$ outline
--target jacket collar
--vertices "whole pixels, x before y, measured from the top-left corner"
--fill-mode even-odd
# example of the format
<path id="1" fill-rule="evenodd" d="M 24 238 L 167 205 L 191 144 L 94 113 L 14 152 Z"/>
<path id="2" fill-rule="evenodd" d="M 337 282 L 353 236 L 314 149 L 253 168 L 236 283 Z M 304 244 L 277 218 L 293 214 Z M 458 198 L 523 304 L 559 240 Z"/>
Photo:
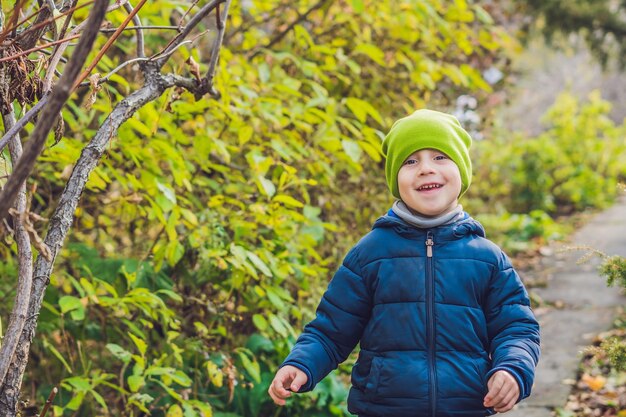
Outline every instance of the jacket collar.
<path id="1" fill-rule="evenodd" d="M 408 237 L 425 237 L 428 232 L 433 233 L 435 241 L 443 241 L 456 240 L 468 235 L 476 235 L 482 237 L 486 236 L 485 231 L 482 225 L 471 217 L 464 211 L 463 216 L 460 220 L 448 225 L 444 225 L 429 229 L 424 229 L 418 228 L 406 222 L 399 217 L 390 209 L 387 214 L 377 219 L 373 226 L 373 229 L 380 228 L 390 228 L 399 234 Z"/>

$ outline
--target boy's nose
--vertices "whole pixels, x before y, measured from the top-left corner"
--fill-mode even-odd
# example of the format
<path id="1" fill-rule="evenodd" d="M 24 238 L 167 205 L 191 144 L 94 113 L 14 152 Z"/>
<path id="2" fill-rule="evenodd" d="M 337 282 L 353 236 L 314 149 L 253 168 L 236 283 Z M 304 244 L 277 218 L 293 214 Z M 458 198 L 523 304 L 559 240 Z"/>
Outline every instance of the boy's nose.
<path id="1" fill-rule="evenodd" d="M 420 165 L 419 174 L 420 175 L 425 175 L 430 174 L 434 172 L 434 167 L 431 161 L 422 161 Z"/>

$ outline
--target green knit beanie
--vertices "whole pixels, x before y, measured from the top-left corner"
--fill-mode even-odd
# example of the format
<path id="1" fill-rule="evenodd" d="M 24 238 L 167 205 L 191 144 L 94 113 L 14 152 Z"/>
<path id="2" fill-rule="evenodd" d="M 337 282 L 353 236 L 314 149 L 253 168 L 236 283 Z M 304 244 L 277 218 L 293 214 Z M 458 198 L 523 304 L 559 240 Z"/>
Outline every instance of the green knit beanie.
<path id="1" fill-rule="evenodd" d="M 428 148 L 437 150 L 444 153 L 455 162 L 459 169 L 461 178 L 461 191 L 459 197 L 464 194 L 470 185 L 472 176 L 472 169 L 469 151 L 472 140 L 470 136 L 462 127 L 457 119 L 451 115 L 431 110 L 421 109 L 408 116 L 396 121 L 382 143 L 382 151 L 386 158 L 386 165 L 385 170 L 387 183 L 393 196 L 400 199 L 397 179 L 398 173 L 407 157 L 419 150 Z"/>

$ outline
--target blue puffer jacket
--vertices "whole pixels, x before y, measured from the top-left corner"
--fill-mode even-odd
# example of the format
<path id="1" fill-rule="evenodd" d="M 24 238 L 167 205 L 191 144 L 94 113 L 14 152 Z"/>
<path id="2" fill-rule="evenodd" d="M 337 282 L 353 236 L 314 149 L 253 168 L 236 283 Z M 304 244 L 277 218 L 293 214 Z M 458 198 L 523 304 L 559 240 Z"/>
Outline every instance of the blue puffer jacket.
<path id="1" fill-rule="evenodd" d="M 509 371 L 518 381 L 522 399 L 530 394 L 539 353 L 539 326 L 530 308 L 527 292 L 505 254 L 494 244 L 486 239 L 482 226 L 466 214 L 464 219 L 451 225 L 425 230 L 410 226 L 391 212 L 377 220 L 372 230 L 348 253 L 320 302 L 315 319 L 307 325 L 284 364 L 296 366 L 307 374 L 308 382 L 299 392 L 308 391 L 348 356 L 360 340 L 360 354 L 352 372 L 352 386 L 348 400 L 349 411 L 360 416 L 393 417 L 474 417 L 494 414 L 483 406 L 488 378 L 498 370 Z"/>

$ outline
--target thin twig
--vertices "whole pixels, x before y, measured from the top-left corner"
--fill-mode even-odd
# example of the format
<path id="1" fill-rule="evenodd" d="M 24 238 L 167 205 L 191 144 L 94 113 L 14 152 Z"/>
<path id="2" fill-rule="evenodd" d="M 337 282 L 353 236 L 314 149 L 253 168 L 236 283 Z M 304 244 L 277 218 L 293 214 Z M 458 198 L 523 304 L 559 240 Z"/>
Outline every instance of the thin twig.
<path id="1" fill-rule="evenodd" d="M 41 13 L 42 9 L 41 8 L 34 12 L 30 14 L 30 15 L 18 22 L 13 24 L 9 23 L 10 29 L 6 29 L 6 33 L 8 33 L 16 29 L 24 23 Z M 14 8 L 13 12 L 11 15 L 11 20 L 14 20 L 12 16 L 18 16 L 21 11 L 17 4 Z M 2 40 L 6 38 L 6 36 L 0 38 L 0 44 Z M 0 33 L 0 34 L 4 34 L 5 32 L 3 29 Z"/>
<path id="2" fill-rule="evenodd" d="M 141 29 L 139 29 L 136 34 L 137 46 L 137 55 L 141 58 L 145 57 L 144 38 L 143 33 Z M 133 17 L 133 22 L 136 27 L 141 27 L 142 25 L 141 21 L 138 15 L 135 14 Z M 133 9 L 132 5 L 128 2 L 123 6 L 127 12 L 132 13 Z"/>
<path id="3" fill-rule="evenodd" d="M 13 13 L 10 18 L 10 20 L 8 24 L 8 28 L 4 29 L 0 34 L 0 45 L 5 38 L 6 38 L 7 34 L 11 32 L 17 28 L 21 22 L 16 24 L 15 21 L 17 21 L 19 14 L 25 1 L 19 0 L 18 1 L 14 8 Z M 38 12 L 32 15 L 34 16 L 40 12 Z"/>
<path id="4" fill-rule="evenodd" d="M 71 22 L 71 20 L 73 16 L 73 9 L 76 7 L 78 0 L 72 0 L 70 7 L 71 12 L 68 13 L 65 20 L 64 21 L 62 28 L 57 38 L 61 38 L 66 35 L 65 34 Z M 57 49 L 56 47 L 55 50 Z"/>
<path id="5" fill-rule="evenodd" d="M 36 51 L 67 42 L 73 39 L 80 37 L 82 35 L 76 34 L 78 35 L 73 35 L 66 38 L 40 45 L 13 55 L 1 58 L 0 57 L 0 62 L 4 62 L 12 60 L 31 53 Z"/>
<path id="6" fill-rule="evenodd" d="M 8 326 L 0 348 L 0 386 L 2 386 L 14 356 L 19 340 L 20 335 L 25 325 L 31 293 L 33 264 L 33 258 L 30 239 L 25 221 L 23 221 L 22 215 L 27 209 L 26 187 L 23 183 L 17 192 L 16 213 L 13 217 L 15 240 L 18 250 L 18 277 L 15 298 Z M 14 165 L 22 157 L 22 146 L 19 135 L 14 135 L 9 145 L 11 159 Z M 4 125 L 9 128 L 16 123 L 13 106 L 11 105 L 8 113 L 2 115 Z"/>
<path id="7" fill-rule="evenodd" d="M 54 22 L 55 21 L 70 13 L 72 13 L 76 10 L 82 8 L 91 4 L 97 0 L 90 0 L 83 4 L 67 10 L 67 11 L 58 14 L 52 18 L 45 21 L 39 23 L 20 33 L 19 37 L 22 37 L 29 32 Z M 0 37 L 0 44 L 7 37 L 5 36 Z M 15 42 L 16 38 L 11 39 L 11 43 Z M 7 33 L 11 30 L 6 30 L 2 33 Z M 20 26 L 15 26 L 12 30 L 16 28 Z"/>
<path id="8" fill-rule="evenodd" d="M 316 4 L 314 5 L 303 14 L 298 16 L 298 18 L 291 23 L 286 29 L 278 33 L 268 44 L 258 48 L 249 56 L 249 60 L 255 57 L 264 49 L 269 49 L 277 43 L 281 41 L 296 25 L 306 20 L 311 13 L 316 10 L 324 6 L 329 0 L 321 0 Z"/>
<path id="9" fill-rule="evenodd" d="M 110 77 L 119 71 L 123 68 L 133 63 L 151 61 L 155 60 L 155 57 L 147 58 L 135 58 L 125 62 L 121 64 L 103 77 L 97 80 L 97 85 L 102 84 L 110 79 Z M 189 40 L 190 41 L 185 41 L 178 45 L 176 49 L 171 50 L 168 54 L 169 55 L 173 54 L 178 48 L 184 45 L 193 42 Z M 80 87 L 83 87 L 91 85 L 91 82 L 84 81 L 80 85 Z"/>
<path id="10" fill-rule="evenodd" d="M 45 95 L 23 116 L 8 130 L 5 133 L 0 140 L 0 153 L 10 140 L 14 136 L 19 133 L 19 131 L 38 114 L 49 99 L 49 95 Z"/>
<path id="11" fill-rule="evenodd" d="M 15 166 L 13 173 L 0 193 L 0 220 L 5 218 L 20 188 L 30 173 L 46 141 L 48 134 L 62 107 L 68 99 L 79 72 L 87 56 L 91 50 L 107 8 L 108 0 L 96 0 L 89 14 L 87 26 L 59 82 L 52 91 L 48 104 L 44 109 L 30 138 L 26 144 L 22 156 Z"/>
<path id="12" fill-rule="evenodd" d="M 225 23 L 228 17 L 228 13 L 231 1 L 232 0 L 227 0 L 224 6 L 223 16 L 220 16 L 219 7 L 216 16 L 216 22 L 218 29 L 218 33 L 215 39 L 211 53 L 211 57 L 208 70 L 204 79 L 202 83 L 206 83 L 206 90 L 213 96 L 218 96 L 219 94 L 215 89 L 213 85 L 217 64 L 224 36 L 225 28 Z"/>
<path id="13" fill-rule="evenodd" d="M 178 26 L 178 30 L 182 32 L 183 28 L 182 24 L 184 20 L 191 11 L 197 4 L 200 1 L 198 0 L 194 0 L 190 6 L 188 8 L 180 19 L 179 22 Z"/>
<path id="14" fill-rule="evenodd" d="M 53 50 L 51 58 L 49 60 L 47 72 L 44 78 L 42 90 L 45 92 L 49 91 L 52 85 L 52 79 L 55 74 L 57 65 L 61 62 L 63 52 L 67 48 L 61 45 L 56 45 Z M 58 38 L 63 38 L 71 21 L 74 12 L 68 14 L 65 20 L 62 28 L 59 34 L 58 33 Z M 70 9 L 75 8 L 78 0 L 72 0 L 72 5 L 71 3 Z"/>
<path id="15" fill-rule="evenodd" d="M 136 14 L 146 2 L 148 0 L 140 0 L 139 4 L 132 10 L 124 21 L 120 26 L 116 32 L 109 38 L 105 44 L 91 63 L 87 68 L 76 81 L 74 84 L 73 89 L 77 88 L 89 75 L 110 47 L 120 35 L 125 27 L 126 27 Z"/>
<path id="16" fill-rule="evenodd" d="M 227 0 L 213 0 L 204 6 L 193 16 L 189 22 L 179 34 L 172 40 L 160 54 L 168 54 L 172 48 L 176 48 L 201 21 L 214 9 L 220 4 Z M 166 59 L 161 58 L 157 62 L 160 68 L 164 65 Z"/>
<path id="17" fill-rule="evenodd" d="M 55 386 L 52 390 L 45 404 L 39 417 L 45 417 L 45 416 L 51 405 L 54 400 L 55 397 L 58 392 L 58 388 Z"/>
<path id="18" fill-rule="evenodd" d="M 174 30 L 178 31 L 180 27 L 174 26 L 157 26 L 150 25 L 146 26 L 133 26 L 127 27 L 122 30 L 126 31 L 133 30 L 156 29 Z M 105 33 L 110 33 L 114 32 L 119 28 L 104 28 L 106 29 L 101 29 L 100 32 Z"/>
<path id="19" fill-rule="evenodd" d="M 54 68 L 54 74 L 52 71 L 48 71 L 44 80 L 42 91 L 47 92 L 51 89 L 53 76 L 56 74 L 56 68 L 61 58 L 67 47 L 71 45 L 70 43 L 64 43 L 59 45 L 56 51 L 54 56 L 50 59 L 49 64 L 49 68 Z M 70 33 L 72 35 L 80 33 L 87 22 L 87 20 L 84 20 L 71 30 Z M 119 2 L 117 1 L 112 5 L 107 8 L 107 13 L 117 9 L 123 6 L 126 0 L 120 0 Z"/>

